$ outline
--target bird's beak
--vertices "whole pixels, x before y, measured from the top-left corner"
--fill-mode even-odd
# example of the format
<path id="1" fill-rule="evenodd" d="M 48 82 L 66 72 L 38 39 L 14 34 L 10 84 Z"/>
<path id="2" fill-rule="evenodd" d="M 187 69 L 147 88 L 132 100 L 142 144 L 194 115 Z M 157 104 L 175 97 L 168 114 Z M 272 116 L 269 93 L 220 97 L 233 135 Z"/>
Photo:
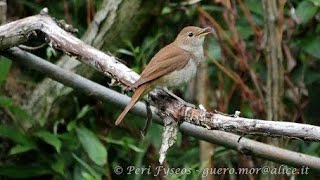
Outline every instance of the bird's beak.
<path id="1" fill-rule="evenodd" d="M 211 33 L 212 31 L 210 27 L 205 27 L 207 28 L 203 28 L 197 35 L 199 37 L 207 35 Z"/>

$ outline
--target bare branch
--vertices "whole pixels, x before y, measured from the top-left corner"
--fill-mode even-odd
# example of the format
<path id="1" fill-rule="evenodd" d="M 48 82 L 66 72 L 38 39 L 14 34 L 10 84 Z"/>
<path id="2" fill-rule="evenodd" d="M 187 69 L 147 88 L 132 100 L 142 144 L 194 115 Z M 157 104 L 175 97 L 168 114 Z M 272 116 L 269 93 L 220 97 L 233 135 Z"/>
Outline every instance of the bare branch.
<path id="1" fill-rule="evenodd" d="M 187 122 L 210 129 L 215 129 L 243 134 L 251 134 L 268 136 L 273 137 L 281 137 L 299 139 L 315 141 L 320 141 L 320 127 L 311 125 L 298 123 L 278 121 L 271 121 L 256 119 L 252 119 L 219 114 L 220 113 L 214 113 L 203 110 L 185 106 L 180 102 L 173 99 L 158 91 L 157 94 L 151 93 L 151 97 L 152 97 L 156 107 L 164 111 L 169 114 L 176 119 Z"/>
<path id="2" fill-rule="evenodd" d="M 116 78 L 117 81 L 127 86 L 134 82 L 139 78 L 138 74 L 137 74 L 115 59 L 115 57 L 108 55 L 86 44 L 82 41 L 59 27 L 55 20 L 54 20 L 48 15 L 43 13 L 38 15 L 32 16 L 9 23 L 4 25 L 0 27 L 0 35 L 1 39 L 0 44 L 0 50 L 2 50 L 15 46 L 19 45 L 29 40 L 29 36 L 35 33 L 40 31 L 46 35 L 46 41 L 51 45 L 56 48 L 61 50 L 67 54 L 71 56 L 75 56 L 77 59 L 112 78 Z"/>

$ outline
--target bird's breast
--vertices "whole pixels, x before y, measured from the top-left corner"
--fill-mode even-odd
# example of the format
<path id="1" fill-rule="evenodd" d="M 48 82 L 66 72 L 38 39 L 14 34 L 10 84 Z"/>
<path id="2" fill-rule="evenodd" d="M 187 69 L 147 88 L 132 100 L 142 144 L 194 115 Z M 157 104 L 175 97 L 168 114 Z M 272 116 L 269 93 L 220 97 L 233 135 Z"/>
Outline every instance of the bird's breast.
<path id="1" fill-rule="evenodd" d="M 166 75 L 159 79 L 160 83 L 158 84 L 159 86 L 174 87 L 179 86 L 183 84 L 188 82 L 195 76 L 197 68 L 197 64 L 195 60 L 191 59 L 190 59 L 188 63 L 185 66 L 185 67 L 179 70 L 176 70 Z"/>

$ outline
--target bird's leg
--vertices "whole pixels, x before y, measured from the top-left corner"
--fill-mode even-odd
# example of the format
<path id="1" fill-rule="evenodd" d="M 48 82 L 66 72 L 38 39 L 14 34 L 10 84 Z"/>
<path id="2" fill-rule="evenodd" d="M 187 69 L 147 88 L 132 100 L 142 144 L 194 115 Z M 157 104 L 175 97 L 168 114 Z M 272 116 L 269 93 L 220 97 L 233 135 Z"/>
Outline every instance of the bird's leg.
<path id="1" fill-rule="evenodd" d="M 165 92 L 172 97 L 176 99 L 181 103 L 187 106 L 189 106 L 195 108 L 195 105 L 192 104 L 185 101 L 181 98 L 176 95 L 166 88 L 163 88 L 164 92 Z"/>
<path id="2" fill-rule="evenodd" d="M 148 101 L 149 101 L 151 97 L 150 97 L 148 93 L 148 100 L 145 101 L 146 109 L 147 113 L 147 117 L 144 127 L 141 131 L 142 138 L 143 136 L 144 138 L 152 122 L 152 114 L 151 107 Z"/>
<path id="3" fill-rule="evenodd" d="M 123 93 L 128 95 L 130 91 L 131 92 L 132 92 L 136 89 L 131 86 L 127 86 L 129 87 L 125 87 L 123 90 Z"/>

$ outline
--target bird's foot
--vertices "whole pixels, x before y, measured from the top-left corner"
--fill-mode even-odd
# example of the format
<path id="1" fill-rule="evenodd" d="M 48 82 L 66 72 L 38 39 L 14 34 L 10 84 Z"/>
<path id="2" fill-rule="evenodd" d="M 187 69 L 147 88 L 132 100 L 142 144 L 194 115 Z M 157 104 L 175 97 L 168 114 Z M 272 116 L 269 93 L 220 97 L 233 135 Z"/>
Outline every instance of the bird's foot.
<path id="1" fill-rule="evenodd" d="M 147 113 L 147 117 L 144 127 L 141 131 L 141 136 L 144 137 L 146 136 L 148 129 L 149 131 L 150 126 L 152 123 L 152 114 L 151 107 L 148 101 L 145 101 L 146 109 Z M 150 99 L 150 96 L 148 96 L 148 99 Z"/>

